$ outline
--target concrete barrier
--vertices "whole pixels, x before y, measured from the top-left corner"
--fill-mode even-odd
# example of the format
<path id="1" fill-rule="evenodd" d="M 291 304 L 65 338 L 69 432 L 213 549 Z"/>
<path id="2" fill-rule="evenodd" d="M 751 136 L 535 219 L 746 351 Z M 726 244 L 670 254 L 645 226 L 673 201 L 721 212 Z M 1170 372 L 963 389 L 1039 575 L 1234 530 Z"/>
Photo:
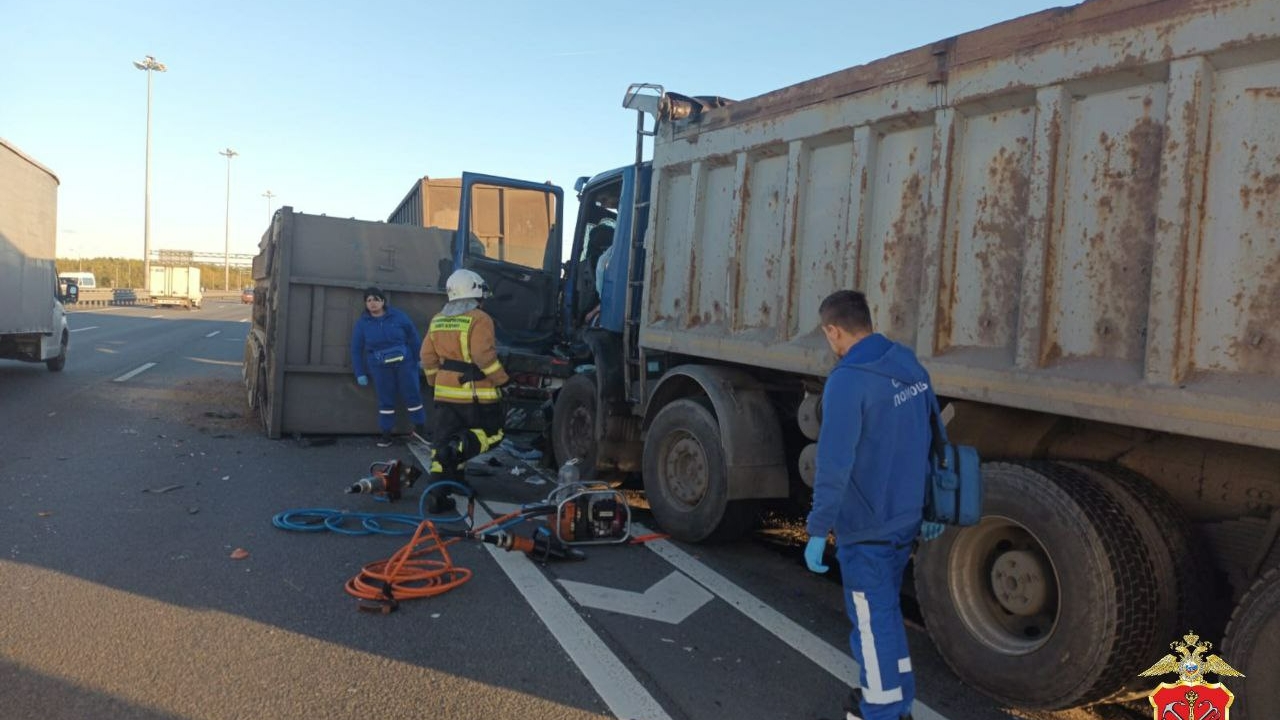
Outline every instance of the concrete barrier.
<path id="1" fill-rule="evenodd" d="M 150 295 L 144 291 L 129 289 L 93 289 L 89 290 L 80 290 L 77 302 L 70 305 L 71 308 L 145 305 L 150 303 Z"/>

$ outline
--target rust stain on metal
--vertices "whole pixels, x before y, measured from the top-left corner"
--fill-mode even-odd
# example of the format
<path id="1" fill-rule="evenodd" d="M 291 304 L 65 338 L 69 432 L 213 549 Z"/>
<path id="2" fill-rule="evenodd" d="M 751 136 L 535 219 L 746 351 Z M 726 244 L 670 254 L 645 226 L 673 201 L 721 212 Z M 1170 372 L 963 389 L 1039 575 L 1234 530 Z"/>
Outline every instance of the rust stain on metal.
<path id="1" fill-rule="evenodd" d="M 1106 260 L 1091 267 L 1100 275 L 1093 278 L 1093 284 L 1106 300 L 1094 325 L 1095 342 L 1104 356 L 1132 360 L 1140 359 L 1144 353 L 1152 258 L 1156 225 L 1161 155 L 1164 144 L 1164 126 L 1145 114 L 1137 120 L 1124 139 L 1124 158 L 1113 158 L 1114 143 L 1107 143 L 1108 157 L 1103 166 L 1106 182 L 1104 197 L 1116 202 L 1098 203 L 1100 231 L 1089 239 L 1094 253 Z M 1117 217 L 1117 205 L 1123 209 Z"/>
<path id="2" fill-rule="evenodd" d="M 1019 138 L 1018 142 L 1024 148 L 1017 152 L 1002 146 L 988 164 L 988 192 L 978 200 L 978 214 L 974 229 L 974 237 L 989 239 L 973 254 L 981 270 L 981 297 L 976 338 L 982 346 L 990 347 L 1013 335 L 1020 293 L 1023 243 L 1028 227 L 1027 211 L 1030 193 L 1030 179 L 1023 166 L 1027 143 L 1027 138 Z"/>
<path id="3" fill-rule="evenodd" d="M 1269 241 L 1273 258 L 1261 272 L 1261 281 L 1243 309 L 1247 319 L 1243 332 L 1233 343 L 1227 353 L 1236 359 L 1242 372 L 1275 376 L 1280 374 L 1280 303 L 1280 254 L 1276 254 L 1278 241 L 1273 238 Z"/>
<path id="4" fill-rule="evenodd" d="M 922 271 L 923 253 L 923 227 L 926 210 L 922 193 L 923 181 L 919 173 L 913 173 L 903 185 L 898 216 L 892 224 L 892 238 L 886 238 L 883 250 L 883 269 L 880 287 L 883 297 L 889 302 L 890 334 L 898 339 L 909 339 L 914 337 L 915 310 Z M 894 279 L 893 288 L 889 287 L 887 281 L 891 275 Z"/>

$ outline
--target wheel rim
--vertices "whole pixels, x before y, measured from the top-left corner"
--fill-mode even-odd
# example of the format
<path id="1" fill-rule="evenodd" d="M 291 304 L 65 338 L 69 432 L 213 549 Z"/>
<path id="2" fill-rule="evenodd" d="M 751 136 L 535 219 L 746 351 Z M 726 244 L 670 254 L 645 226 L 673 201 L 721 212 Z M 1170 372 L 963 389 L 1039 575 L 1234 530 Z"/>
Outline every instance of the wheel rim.
<path id="1" fill-rule="evenodd" d="M 958 534 L 949 557 L 949 575 L 952 579 L 951 595 L 956 611 L 972 636 L 1003 655 L 1022 655 L 1035 651 L 1047 642 L 1057 627 L 1060 605 L 1059 580 L 1051 559 L 1040 542 L 1024 527 L 1010 518 L 989 515 L 981 523 Z"/>
<path id="2" fill-rule="evenodd" d="M 706 494 L 708 489 L 708 463 L 706 451 L 696 437 L 686 432 L 678 431 L 671 434 L 668 439 L 662 465 L 662 483 L 668 495 L 687 509 L 696 506 Z"/>

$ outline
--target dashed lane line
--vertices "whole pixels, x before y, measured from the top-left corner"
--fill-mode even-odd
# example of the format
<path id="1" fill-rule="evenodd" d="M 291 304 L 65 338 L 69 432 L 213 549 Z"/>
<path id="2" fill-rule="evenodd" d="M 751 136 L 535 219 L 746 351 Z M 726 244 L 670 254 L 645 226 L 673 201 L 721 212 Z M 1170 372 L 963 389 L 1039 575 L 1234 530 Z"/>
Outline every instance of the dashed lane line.
<path id="1" fill-rule="evenodd" d="M 153 362 L 149 363 L 146 363 L 118 377 L 114 378 L 113 382 L 124 382 L 155 366 L 157 364 Z"/>

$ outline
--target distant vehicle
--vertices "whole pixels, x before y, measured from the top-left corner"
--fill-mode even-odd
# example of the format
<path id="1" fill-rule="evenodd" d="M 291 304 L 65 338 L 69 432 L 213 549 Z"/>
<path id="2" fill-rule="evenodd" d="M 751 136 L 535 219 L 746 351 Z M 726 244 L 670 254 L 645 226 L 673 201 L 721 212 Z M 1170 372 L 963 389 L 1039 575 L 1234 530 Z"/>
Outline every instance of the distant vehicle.
<path id="1" fill-rule="evenodd" d="M 64 303 L 76 302 L 79 290 L 77 278 L 59 277 L 55 265 L 57 192 L 59 180 L 52 172 L 0 138 L 0 293 L 0 358 L 45 364 L 50 371 L 60 372 L 66 364 L 69 339 Z"/>
<path id="2" fill-rule="evenodd" d="M 240 296 L 242 304 L 252 304 L 254 300 L 254 288 L 250 286 L 242 289 Z"/>
<path id="3" fill-rule="evenodd" d="M 90 272 L 79 272 L 69 271 L 59 273 L 58 277 L 62 279 L 74 281 L 81 290 L 89 290 L 96 289 L 96 279 L 94 273 Z"/>
<path id="4" fill-rule="evenodd" d="M 201 306 L 203 295 L 200 289 L 200 269 L 195 267 L 152 266 L 148 290 L 154 307 L 171 306 L 197 310 Z"/>

